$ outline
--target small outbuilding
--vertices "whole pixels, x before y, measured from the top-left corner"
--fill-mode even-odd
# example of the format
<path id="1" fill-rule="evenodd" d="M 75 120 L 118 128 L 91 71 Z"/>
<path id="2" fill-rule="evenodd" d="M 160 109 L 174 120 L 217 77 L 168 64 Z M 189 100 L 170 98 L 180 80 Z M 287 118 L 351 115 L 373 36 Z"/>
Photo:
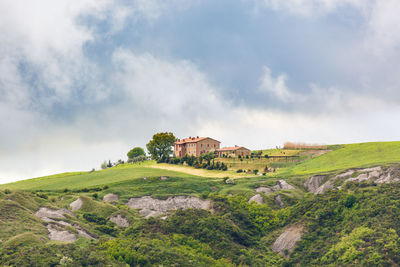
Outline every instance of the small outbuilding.
<path id="1" fill-rule="evenodd" d="M 242 146 L 239 146 L 235 145 L 234 147 L 226 147 L 219 149 L 216 150 L 218 157 L 229 156 L 250 156 L 251 152 L 252 151 Z"/>

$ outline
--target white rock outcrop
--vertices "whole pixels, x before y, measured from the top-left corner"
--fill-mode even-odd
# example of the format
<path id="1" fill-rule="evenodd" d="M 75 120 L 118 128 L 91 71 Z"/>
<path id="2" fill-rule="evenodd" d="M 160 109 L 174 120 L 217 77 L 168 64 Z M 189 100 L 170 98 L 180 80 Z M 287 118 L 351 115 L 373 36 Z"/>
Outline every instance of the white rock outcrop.
<path id="1" fill-rule="evenodd" d="M 255 195 L 248 200 L 248 203 L 253 202 L 255 202 L 259 204 L 263 204 L 264 203 L 264 199 L 263 198 L 260 194 L 257 194 Z"/>
<path id="2" fill-rule="evenodd" d="M 109 193 L 110 194 L 106 194 L 103 198 L 103 201 L 108 202 L 117 202 L 119 200 L 119 196 L 117 194 Z"/>
<path id="3" fill-rule="evenodd" d="M 111 216 L 109 220 L 117 225 L 121 227 L 129 227 L 130 225 L 130 224 L 127 218 L 121 215 L 122 214 L 116 214 L 118 215 Z"/>
<path id="4" fill-rule="evenodd" d="M 71 203 L 70 204 L 71 210 L 74 211 L 79 210 L 81 209 L 83 205 L 83 201 L 81 197 L 79 197 L 79 198 Z"/>
<path id="5" fill-rule="evenodd" d="M 348 182 L 357 182 L 372 181 L 378 184 L 400 182 L 400 167 L 395 165 L 386 169 L 380 166 L 371 168 L 357 169 L 351 169 L 330 178 L 326 175 L 318 175 L 310 177 L 304 184 L 305 188 L 309 191 L 315 194 L 322 194 L 329 190 L 335 188 L 334 181 L 339 179 L 344 180 L 343 183 L 344 184 Z M 338 186 L 337 189 L 341 189 L 342 186 Z"/>
<path id="6" fill-rule="evenodd" d="M 292 190 L 296 188 L 282 179 L 278 181 L 277 181 L 275 185 L 271 187 L 259 187 L 255 189 L 257 193 L 271 194 L 275 192 L 277 192 L 281 190 Z"/>
<path id="7" fill-rule="evenodd" d="M 49 239 L 51 240 L 69 242 L 73 242 L 77 240 L 77 236 L 74 234 L 67 231 L 66 230 L 57 228 L 55 225 L 52 224 L 46 225 L 49 232 Z"/>
<path id="8" fill-rule="evenodd" d="M 139 214 L 147 218 L 161 215 L 166 214 L 169 210 L 188 209 L 192 208 L 195 209 L 211 210 L 211 200 L 203 200 L 197 197 L 189 196 L 178 196 L 170 197 L 165 200 L 156 199 L 149 196 L 146 196 L 138 198 L 131 198 L 127 203 L 128 206 L 133 209 L 139 209 Z"/>
<path id="9" fill-rule="evenodd" d="M 294 248 L 297 242 L 301 239 L 304 229 L 302 225 L 292 225 L 285 230 L 275 241 L 271 247 L 271 248 L 274 252 L 279 253 L 283 255 L 285 255 L 285 251 L 291 252 Z"/>
<path id="10" fill-rule="evenodd" d="M 75 216 L 72 212 L 66 209 L 62 209 L 56 210 L 45 207 L 42 207 L 34 214 L 48 224 L 46 226 L 49 232 L 48 236 L 50 240 L 70 242 L 74 242 L 78 238 L 76 234 L 71 233 L 64 228 L 68 226 L 75 228 L 79 235 L 83 236 L 83 237 L 91 239 L 96 239 L 87 232 L 78 224 L 72 224 L 63 220 L 64 219 L 68 219 L 66 215 Z"/>

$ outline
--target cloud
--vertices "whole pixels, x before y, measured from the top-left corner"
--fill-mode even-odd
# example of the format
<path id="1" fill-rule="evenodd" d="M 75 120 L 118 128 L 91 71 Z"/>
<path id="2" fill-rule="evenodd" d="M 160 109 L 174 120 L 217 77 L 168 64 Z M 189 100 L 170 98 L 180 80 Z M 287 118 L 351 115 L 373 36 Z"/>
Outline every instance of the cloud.
<path id="1" fill-rule="evenodd" d="M 398 11 L 400 8 L 400 2 L 395 0 L 387 0 L 385 1 L 375 1 L 375 3 L 366 15 L 367 19 L 368 32 L 366 46 L 372 50 L 377 55 L 385 57 L 384 55 L 393 56 L 394 51 L 397 55 L 400 45 L 400 18 L 398 15 Z"/>
<path id="2" fill-rule="evenodd" d="M 127 27 L 134 27 L 138 21 L 151 25 L 165 13 L 175 8 L 187 8 L 193 1 L 177 0 L 172 1 L 150 0 L 123 1 L 101 0 L 85 0 L 74 3 L 64 0 L 57 1 L 43 0 L 31 2 L 17 0 L 12 2 L 0 1 L 0 61 L 0 158 L 2 165 L 0 172 L 0 184 L 12 178 L 32 177 L 63 171 L 88 170 L 99 165 L 105 159 L 115 160 L 125 157 L 127 151 L 134 146 L 144 146 L 154 133 L 160 131 L 172 131 L 179 137 L 198 135 L 212 136 L 222 141 L 224 145 L 244 145 L 254 149 L 278 145 L 286 141 L 320 142 L 326 143 L 362 141 L 382 138 L 393 139 L 398 129 L 389 125 L 400 111 L 397 104 L 390 105 L 375 94 L 358 93 L 339 83 L 321 86 L 316 76 L 303 93 L 288 85 L 290 80 L 296 82 L 290 72 L 277 74 L 265 65 L 259 81 L 258 93 L 283 103 L 279 108 L 266 106 L 256 107 L 245 101 L 235 101 L 223 94 L 225 88 L 221 88 L 192 60 L 171 55 L 163 57 L 156 53 L 127 46 L 112 38 Z M 296 13 L 305 15 L 318 10 L 330 11 L 351 1 L 291 1 L 292 7 L 283 1 L 269 1 L 271 6 L 277 10 L 305 6 L 304 11 Z M 371 34 L 382 28 L 396 26 L 375 15 L 371 16 Z M 106 53 L 93 49 L 92 45 L 104 39 L 111 38 L 112 48 Z M 395 34 L 385 34 L 384 44 L 394 48 L 397 38 Z M 89 56 L 88 50 L 105 57 L 98 61 Z"/>
<path id="3" fill-rule="evenodd" d="M 400 31 L 398 26 L 400 22 L 400 18 L 397 11 L 400 9 L 400 2 L 396 0 L 387 0 L 383 1 L 379 0 L 288 0 L 284 1 L 276 0 L 254 0 L 253 2 L 256 8 L 257 12 L 261 12 L 261 10 L 267 8 L 279 12 L 285 12 L 292 15 L 304 17 L 318 17 L 328 15 L 337 11 L 341 8 L 352 8 L 358 11 L 362 18 L 364 27 L 362 29 L 364 37 L 363 41 L 365 48 L 376 56 L 386 58 L 393 55 L 394 50 L 398 51 L 400 43 Z"/>
<path id="4" fill-rule="evenodd" d="M 269 8 L 276 11 L 283 10 L 295 15 L 306 16 L 312 16 L 330 13 L 340 7 L 350 6 L 355 7 L 360 7 L 366 4 L 370 0 L 287 0 L 283 1 L 277 0 L 255 0 L 256 8 Z"/>
<path id="5" fill-rule="evenodd" d="M 275 78 L 272 75 L 271 71 L 268 67 L 264 66 L 263 68 L 263 72 L 264 72 L 261 78 L 260 79 L 260 84 L 258 89 L 263 92 L 265 92 L 271 94 L 278 99 L 283 102 L 291 102 L 295 96 L 289 89 L 286 84 L 287 79 L 288 79 L 286 74 L 281 74 Z"/>

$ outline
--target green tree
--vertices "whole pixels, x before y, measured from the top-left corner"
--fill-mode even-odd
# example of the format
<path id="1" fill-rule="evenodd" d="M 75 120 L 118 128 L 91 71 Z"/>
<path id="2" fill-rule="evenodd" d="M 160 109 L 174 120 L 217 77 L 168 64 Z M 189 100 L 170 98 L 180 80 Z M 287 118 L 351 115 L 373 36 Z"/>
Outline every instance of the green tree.
<path id="1" fill-rule="evenodd" d="M 154 134 L 153 137 L 146 146 L 149 153 L 154 160 L 158 160 L 162 158 L 168 158 L 172 152 L 172 146 L 173 146 L 176 139 L 172 132 L 162 132 L 160 133 Z"/>
<path id="2" fill-rule="evenodd" d="M 145 156 L 145 152 L 143 148 L 139 147 L 136 147 L 132 149 L 127 153 L 128 159 L 132 159 L 140 156 Z"/>

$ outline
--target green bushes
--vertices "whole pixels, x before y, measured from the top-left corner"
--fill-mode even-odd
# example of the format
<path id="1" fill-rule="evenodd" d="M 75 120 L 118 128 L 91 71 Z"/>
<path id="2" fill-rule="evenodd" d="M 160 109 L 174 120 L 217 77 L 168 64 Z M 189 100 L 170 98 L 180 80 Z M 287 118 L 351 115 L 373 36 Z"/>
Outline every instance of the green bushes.
<path id="1" fill-rule="evenodd" d="M 114 236 L 116 235 L 116 229 L 110 226 L 105 225 L 102 225 L 95 227 L 95 231 L 96 230 L 109 235 Z"/>
<path id="2" fill-rule="evenodd" d="M 318 265 L 365 266 L 389 266 L 400 261 L 400 240 L 398 235 L 400 228 L 398 221 L 400 214 L 400 184 L 381 185 L 377 187 L 356 183 L 347 183 L 352 190 L 351 194 L 344 191 L 336 191 L 310 198 L 306 198 L 291 208 L 294 216 L 289 219 L 295 221 L 302 220 L 307 222 L 308 231 L 304 235 L 297 248 L 292 252 L 289 264 L 297 264 L 307 266 Z"/>
<path id="3" fill-rule="evenodd" d="M 85 213 L 84 215 L 83 213 L 83 218 L 88 221 L 91 222 L 96 223 L 94 224 L 105 225 L 107 222 L 108 221 L 104 218 L 92 213 Z"/>
<path id="4" fill-rule="evenodd" d="M 189 167 L 190 166 L 197 168 L 203 168 L 209 170 L 221 170 L 226 171 L 228 168 L 226 164 L 222 162 L 217 161 L 216 164 L 213 159 L 217 156 L 214 153 L 210 152 L 211 153 L 206 153 L 201 155 L 200 157 L 196 157 L 193 155 L 190 156 L 186 155 L 184 157 L 178 158 L 175 157 L 167 159 L 162 161 L 170 164 L 182 164 L 186 163 Z"/>

